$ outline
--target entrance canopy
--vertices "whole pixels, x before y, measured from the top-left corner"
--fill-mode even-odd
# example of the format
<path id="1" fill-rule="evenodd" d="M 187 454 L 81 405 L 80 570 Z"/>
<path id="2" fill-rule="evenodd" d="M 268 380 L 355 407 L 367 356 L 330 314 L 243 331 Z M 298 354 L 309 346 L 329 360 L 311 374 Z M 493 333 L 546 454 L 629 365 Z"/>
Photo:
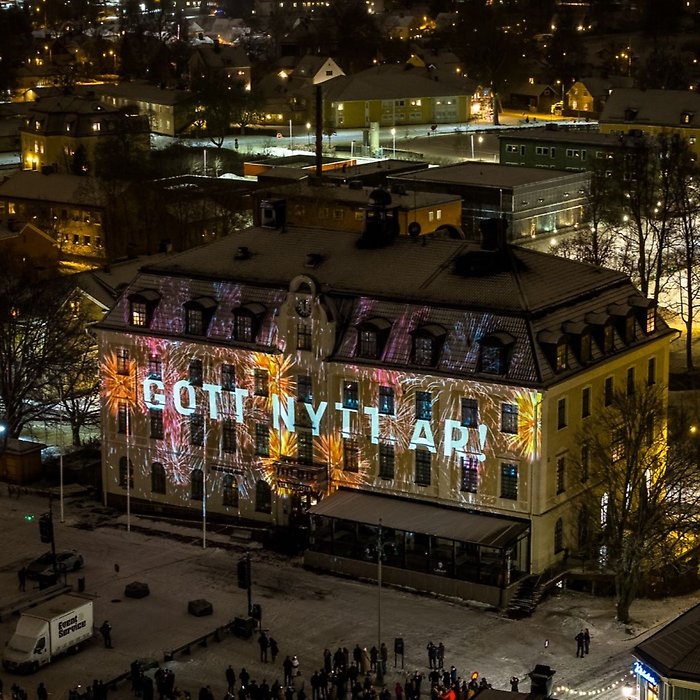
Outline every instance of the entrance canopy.
<path id="1" fill-rule="evenodd" d="M 493 516 L 479 515 L 461 510 L 394 498 L 379 496 L 352 490 L 339 490 L 310 509 L 311 514 L 377 526 L 380 518 L 384 527 L 410 532 L 427 534 L 441 538 L 499 548 L 507 547 L 530 528 L 527 522 Z"/>

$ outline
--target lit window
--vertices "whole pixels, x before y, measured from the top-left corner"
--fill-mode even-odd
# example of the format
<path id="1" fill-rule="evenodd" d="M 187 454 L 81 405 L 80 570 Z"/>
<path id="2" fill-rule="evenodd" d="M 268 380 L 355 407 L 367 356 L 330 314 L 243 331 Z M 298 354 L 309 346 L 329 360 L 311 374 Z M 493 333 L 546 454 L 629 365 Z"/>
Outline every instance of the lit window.
<path id="1" fill-rule="evenodd" d="M 342 394 L 342 403 L 344 408 L 357 409 L 359 405 L 359 390 L 358 383 L 353 381 L 347 381 L 343 383 Z"/>
<path id="2" fill-rule="evenodd" d="M 430 392 L 416 391 L 415 397 L 416 407 L 416 419 L 421 420 L 432 420 L 432 395 Z"/>
<path id="3" fill-rule="evenodd" d="M 646 333 L 649 334 L 653 333 L 655 331 L 656 319 L 656 308 L 653 306 L 647 309 L 646 318 Z"/>
<path id="4" fill-rule="evenodd" d="M 501 432 L 512 434 L 518 434 L 518 421 L 519 417 L 518 406 L 515 404 L 503 403 L 501 406 Z"/>
<path id="5" fill-rule="evenodd" d="M 478 468 L 479 462 L 476 457 L 464 457 L 460 457 L 460 469 L 461 473 L 460 490 L 464 492 L 475 493 L 477 492 L 478 477 Z"/>
<path id="6" fill-rule="evenodd" d="M 269 374 L 267 370 L 256 368 L 254 371 L 254 394 L 257 396 L 269 396 Z"/>
<path id="7" fill-rule="evenodd" d="M 462 398 L 461 403 L 461 426 L 474 428 L 478 426 L 479 417 L 478 416 L 478 400 L 471 398 Z"/>
<path id="8" fill-rule="evenodd" d="M 133 326 L 145 327 L 147 324 L 147 305 L 143 302 L 132 301 L 131 306 L 131 322 Z"/>
<path id="9" fill-rule="evenodd" d="M 378 410 L 381 415 L 394 415 L 395 411 L 395 397 L 394 388 L 387 386 L 379 386 L 379 395 Z"/>
<path id="10" fill-rule="evenodd" d="M 610 445 L 610 456 L 612 461 L 615 462 L 624 459 L 626 451 L 625 452 L 624 432 L 621 427 L 612 429 Z"/>

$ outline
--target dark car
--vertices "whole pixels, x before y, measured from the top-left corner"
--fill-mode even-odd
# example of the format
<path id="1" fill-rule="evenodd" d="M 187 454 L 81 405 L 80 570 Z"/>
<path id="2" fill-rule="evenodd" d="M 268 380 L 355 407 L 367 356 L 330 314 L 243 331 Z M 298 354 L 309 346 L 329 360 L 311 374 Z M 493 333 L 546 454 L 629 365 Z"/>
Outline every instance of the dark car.
<path id="1" fill-rule="evenodd" d="M 54 572 L 53 561 L 53 556 L 51 552 L 46 552 L 26 566 L 26 575 L 29 580 L 37 580 L 43 577 L 51 576 Z M 78 570 L 83 567 L 84 561 L 82 555 L 73 550 L 73 551 L 56 552 L 56 572 L 61 573 Z"/>

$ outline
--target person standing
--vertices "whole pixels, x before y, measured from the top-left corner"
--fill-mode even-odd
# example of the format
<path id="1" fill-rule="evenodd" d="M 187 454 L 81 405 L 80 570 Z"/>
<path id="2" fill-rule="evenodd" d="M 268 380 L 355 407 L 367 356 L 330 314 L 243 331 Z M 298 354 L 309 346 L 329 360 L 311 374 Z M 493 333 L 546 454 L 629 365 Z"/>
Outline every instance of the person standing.
<path id="1" fill-rule="evenodd" d="M 582 630 L 574 637 L 577 645 L 576 650 L 576 657 L 583 657 L 585 648 L 584 643 L 585 638 L 584 631 Z"/>
<path id="2" fill-rule="evenodd" d="M 445 648 L 444 643 L 440 642 L 437 647 L 436 651 L 437 663 L 438 668 L 442 669 L 444 664 L 444 656 Z"/>
<path id="3" fill-rule="evenodd" d="M 516 676 L 512 676 L 510 680 L 511 691 L 514 692 L 519 692 L 519 678 Z"/>
<path id="4" fill-rule="evenodd" d="M 267 663 L 268 657 L 269 639 L 264 631 L 262 631 L 259 637 L 258 642 L 260 650 L 260 661 Z"/>
<path id="5" fill-rule="evenodd" d="M 272 663 L 275 663 L 277 657 L 279 653 L 279 649 L 278 644 L 274 638 L 270 636 L 269 639 L 269 645 Z"/>
<path id="6" fill-rule="evenodd" d="M 43 682 L 40 682 L 37 688 L 37 700 L 48 700 L 48 692 Z"/>
<path id="7" fill-rule="evenodd" d="M 111 631 L 112 627 L 108 620 L 105 620 L 99 629 L 104 641 L 105 648 L 113 648 L 112 644 L 111 635 Z"/>
<path id="8" fill-rule="evenodd" d="M 386 675 L 387 670 L 388 650 L 386 645 L 383 641 L 380 646 L 379 654 L 381 666 L 382 674 Z"/>
<path id="9" fill-rule="evenodd" d="M 435 668 L 436 660 L 436 648 L 432 641 L 429 641 L 426 648 L 428 653 L 429 668 Z"/>
<path id="10" fill-rule="evenodd" d="M 235 678 L 236 680 L 235 672 L 230 663 L 225 672 L 227 683 L 229 693 L 233 693 L 235 686 Z"/>
<path id="11" fill-rule="evenodd" d="M 283 662 L 283 666 L 284 678 L 283 683 L 285 687 L 291 686 L 292 681 L 292 675 L 293 667 L 291 658 L 288 656 L 286 656 Z"/>
<path id="12" fill-rule="evenodd" d="M 590 636 L 589 629 L 585 628 L 583 633 L 584 635 L 584 652 L 586 655 L 589 653 L 590 641 Z"/>

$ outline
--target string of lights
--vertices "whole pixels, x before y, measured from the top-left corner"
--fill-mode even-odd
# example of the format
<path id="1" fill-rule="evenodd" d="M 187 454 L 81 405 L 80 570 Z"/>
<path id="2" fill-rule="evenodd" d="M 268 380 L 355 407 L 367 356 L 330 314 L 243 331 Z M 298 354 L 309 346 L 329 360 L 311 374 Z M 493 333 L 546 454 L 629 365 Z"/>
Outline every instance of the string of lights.
<path id="1" fill-rule="evenodd" d="M 565 694 L 577 696 L 593 696 L 602 694 L 611 691 L 618 687 L 628 687 L 634 682 L 634 674 L 628 672 L 621 678 L 612 682 L 605 686 L 597 689 L 583 690 L 563 685 L 558 686 L 554 689 L 556 694 Z"/>

